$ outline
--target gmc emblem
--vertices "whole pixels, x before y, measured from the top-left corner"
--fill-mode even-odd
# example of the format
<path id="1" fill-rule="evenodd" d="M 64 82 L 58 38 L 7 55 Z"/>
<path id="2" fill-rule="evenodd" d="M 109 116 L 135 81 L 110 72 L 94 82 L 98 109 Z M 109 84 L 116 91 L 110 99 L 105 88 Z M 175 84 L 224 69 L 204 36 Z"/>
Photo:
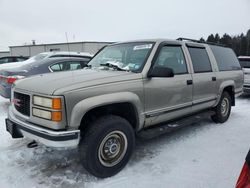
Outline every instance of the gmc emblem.
<path id="1" fill-rule="evenodd" d="M 15 99 L 15 97 L 12 101 L 14 105 L 20 107 L 21 106 L 21 102 L 20 104 L 21 100 L 19 99 Z"/>

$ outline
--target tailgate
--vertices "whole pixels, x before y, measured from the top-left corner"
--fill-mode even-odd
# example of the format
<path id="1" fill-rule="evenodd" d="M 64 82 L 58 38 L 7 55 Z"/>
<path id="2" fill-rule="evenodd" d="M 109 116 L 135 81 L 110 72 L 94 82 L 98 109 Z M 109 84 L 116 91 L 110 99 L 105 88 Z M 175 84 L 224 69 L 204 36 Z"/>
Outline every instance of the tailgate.
<path id="1" fill-rule="evenodd" d="M 244 74 L 244 83 L 246 84 L 250 84 L 250 68 L 243 68 Z"/>

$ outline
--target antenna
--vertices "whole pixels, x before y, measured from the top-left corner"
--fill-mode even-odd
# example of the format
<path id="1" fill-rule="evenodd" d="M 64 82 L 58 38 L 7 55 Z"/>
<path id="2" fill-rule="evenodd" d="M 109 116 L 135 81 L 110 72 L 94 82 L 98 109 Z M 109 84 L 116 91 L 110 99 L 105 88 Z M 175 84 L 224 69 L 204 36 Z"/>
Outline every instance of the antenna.
<path id="1" fill-rule="evenodd" d="M 70 52 L 70 48 L 69 45 L 67 32 L 65 32 L 66 40 L 67 42 L 68 52 Z"/>

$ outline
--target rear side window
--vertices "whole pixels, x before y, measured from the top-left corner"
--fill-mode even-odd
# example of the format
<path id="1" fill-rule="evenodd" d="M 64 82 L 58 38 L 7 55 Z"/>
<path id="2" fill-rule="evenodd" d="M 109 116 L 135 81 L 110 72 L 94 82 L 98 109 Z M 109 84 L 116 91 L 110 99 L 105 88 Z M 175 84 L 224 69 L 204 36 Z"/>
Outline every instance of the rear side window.
<path id="1" fill-rule="evenodd" d="M 1 58 L 0 60 L 0 64 L 7 63 L 8 63 L 8 58 Z"/>
<path id="2" fill-rule="evenodd" d="M 210 47 L 214 55 L 218 65 L 220 71 L 240 70 L 241 68 L 241 67 L 237 58 L 235 54 L 232 49 L 218 46 L 210 45 Z"/>
<path id="3" fill-rule="evenodd" d="M 212 70 L 210 61 L 207 53 L 205 48 L 192 47 L 188 47 L 189 52 L 191 57 L 192 62 L 194 71 L 196 73 L 211 72 Z"/>
<path id="4" fill-rule="evenodd" d="M 55 64 L 51 66 L 50 65 L 50 69 L 54 72 L 62 71 L 62 63 L 57 63 L 59 64 Z"/>
<path id="5" fill-rule="evenodd" d="M 82 69 L 82 65 L 81 62 L 77 61 L 65 61 L 67 62 L 62 62 L 54 64 L 55 65 L 50 66 L 50 68 L 53 72 L 64 71 L 68 71 L 73 70 Z"/>
<path id="6" fill-rule="evenodd" d="M 17 57 L 16 60 L 18 62 L 27 60 L 26 59 L 21 57 Z"/>

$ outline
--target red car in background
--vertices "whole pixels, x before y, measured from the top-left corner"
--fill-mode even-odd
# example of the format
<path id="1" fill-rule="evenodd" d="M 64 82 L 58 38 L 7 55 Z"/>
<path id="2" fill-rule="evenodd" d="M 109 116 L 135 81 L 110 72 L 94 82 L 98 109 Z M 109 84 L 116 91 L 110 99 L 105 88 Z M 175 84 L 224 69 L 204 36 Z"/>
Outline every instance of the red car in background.
<path id="1" fill-rule="evenodd" d="M 246 157 L 246 159 L 241 172 L 237 182 L 236 184 L 236 188 L 250 188 L 250 149 Z"/>

